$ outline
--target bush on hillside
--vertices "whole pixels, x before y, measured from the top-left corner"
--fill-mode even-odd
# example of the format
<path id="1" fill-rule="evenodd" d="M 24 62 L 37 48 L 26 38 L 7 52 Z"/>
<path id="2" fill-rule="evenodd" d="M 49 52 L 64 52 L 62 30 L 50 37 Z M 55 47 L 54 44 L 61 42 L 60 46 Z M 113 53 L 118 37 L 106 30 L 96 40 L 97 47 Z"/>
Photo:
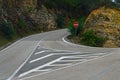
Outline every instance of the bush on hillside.
<path id="1" fill-rule="evenodd" d="M 18 22 L 18 26 L 22 29 L 24 28 L 26 24 L 24 20 L 22 19 L 21 18 Z"/>
<path id="2" fill-rule="evenodd" d="M 12 39 L 14 35 L 14 29 L 11 23 L 10 22 L 6 22 L 4 21 L 0 23 L 0 31 L 2 32 L 3 36 L 4 36 L 9 39 Z"/>
<path id="3" fill-rule="evenodd" d="M 104 42 L 105 44 L 106 38 L 102 37 L 96 35 L 94 31 L 91 29 L 88 30 L 86 30 L 83 34 L 81 39 L 81 43 L 85 45 L 97 47 L 99 47 L 103 46 Z"/>
<path id="4" fill-rule="evenodd" d="M 57 17 L 56 21 L 57 23 L 57 27 L 59 28 L 63 28 L 64 24 L 64 17 L 60 14 L 58 14 Z"/>
<path id="5" fill-rule="evenodd" d="M 71 34 L 75 36 L 81 35 L 81 34 L 83 30 L 83 25 L 85 21 L 85 19 L 87 18 L 83 17 L 77 20 L 79 23 L 79 25 L 77 29 L 74 28 L 73 24 L 75 20 L 74 20 L 70 22 L 69 23 L 69 27 L 68 28 Z"/>
<path id="6" fill-rule="evenodd" d="M 49 8 L 61 10 L 64 11 L 62 10 L 66 11 L 66 15 L 70 14 L 71 12 L 72 16 L 73 17 L 77 17 L 86 16 L 93 10 L 101 6 L 105 6 L 112 7 L 110 6 L 114 7 L 115 6 L 115 2 L 114 4 L 111 0 L 53 0 L 55 1 L 51 0 L 46 0 L 45 5 L 48 9 Z M 116 0 L 117 4 L 120 3 L 118 1 L 120 0 Z"/>

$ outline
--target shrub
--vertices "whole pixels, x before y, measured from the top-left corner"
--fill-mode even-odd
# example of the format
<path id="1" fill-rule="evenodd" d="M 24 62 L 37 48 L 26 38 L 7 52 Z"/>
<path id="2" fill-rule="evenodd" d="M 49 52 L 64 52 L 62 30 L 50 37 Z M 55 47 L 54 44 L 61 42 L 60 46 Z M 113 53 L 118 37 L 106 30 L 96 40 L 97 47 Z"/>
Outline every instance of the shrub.
<path id="1" fill-rule="evenodd" d="M 18 26 L 21 28 L 24 28 L 26 24 L 24 20 L 20 19 L 18 22 Z"/>
<path id="2" fill-rule="evenodd" d="M 74 28 L 73 24 L 75 20 L 74 20 L 70 22 L 69 22 L 68 26 L 69 24 L 68 30 L 69 28 L 70 33 L 75 36 L 81 35 L 81 34 L 83 30 L 83 25 L 85 21 L 85 19 L 87 18 L 83 17 L 77 20 L 79 23 L 79 25 L 77 29 Z"/>
<path id="3" fill-rule="evenodd" d="M 85 45 L 97 47 L 103 46 L 104 42 L 105 44 L 106 38 L 102 37 L 96 35 L 94 31 L 91 29 L 87 30 L 83 33 L 82 37 L 81 42 L 81 43 Z"/>
<path id="4" fill-rule="evenodd" d="M 9 39 L 13 38 L 14 33 L 14 29 L 11 23 L 10 22 L 6 22 L 4 21 L 0 23 L 0 29 L 2 33 L 5 37 Z"/>
<path id="5" fill-rule="evenodd" d="M 64 17 L 60 14 L 58 14 L 57 16 L 56 23 L 57 21 L 57 25 L 59 28 L 63 28 L 64 24 Z"/>
<path id="6" fill-rule="evenodd" d="M 69 28 L 68 26 L 69 32 L 72 34 L 70 35 L 77 36 L 78 32 L 78 29 L 75 29 L 73 26 L 73 21 L 69 22 Z"/>

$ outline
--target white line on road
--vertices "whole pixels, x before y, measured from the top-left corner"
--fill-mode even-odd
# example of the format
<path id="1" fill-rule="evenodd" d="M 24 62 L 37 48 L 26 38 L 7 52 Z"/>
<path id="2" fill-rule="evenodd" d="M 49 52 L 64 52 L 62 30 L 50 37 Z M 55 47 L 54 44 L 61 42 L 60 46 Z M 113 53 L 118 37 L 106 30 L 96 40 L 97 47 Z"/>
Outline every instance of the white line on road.
<path id="1" fill-rule="evenodd" d="M 35 54 L 35 55 L 40 54 L 46 51 L 41 51 L 36 53 Z"/>
<path id="2" fill-rule="evenodd" d="M 19 78 L 24 76 L 30 73 L 38 70 L 46 66 L 48 66 L 56 62 L 61 60 L 62 59 L 64 58 L 62 57 L 59 58 L 48 63 L 38 67 L 30 70 L 21 74 L 18 76 Z"/>
<path id="3" fill-rule="evenodd" d="M 30 61 L 29 63 L 32 63 L 40 60 L 48 57 L 53 55 L 54 54 L 50 54 L 36 59 Z"/>
<path id="4" fill-rule="evenodd" d="M 63 66 L 61 67 L 65 66 L 69 66 L 73 64 L 74 63 L 66 63 L 64 64 L 50 64 L 53 66 Z"/>
<path id="5" fill-rule="evenodd" d="M 77 60 L 62 60 L 58 62 L 69 62 L 64 64 L 74 63 L 72 62 L 78 62 L 79 61 L 80 62 L 84 60 L 87 60 L 85 59 L 81 59 Z"/>
<path id="6" fill-rule="evenodd" d="M 59 61 L 60 62 L 71 62 L 82 61 L 89 60 L 86 58 L 74 56 L 66 56 L 64 57 L 63 58 L 63 59 Z M 62 60 L 64 59 L 68 59 L 66 58 L 77 58 L 75 59 L 80 58 L 82 59 L 74 60 Z M 68 63 L 66 64 L 70 64 L 72 63 Z"/>
<path id="7" fill-rule="evenodd" d="M 69 42 L 65 40 L 66 37 L 70 35 L 69 33 L 68 35 L 66 35 L 62 38 L 63 42 L 64 42 L 70 45 L 77 46 L 79 45 L 75 44 Z"/>
<path id="8" fill-rule="evenodd" d="M 52 70 L 53 69 L 46 69 L 42 70 L 37 70 L 34 72 L 44 72 Z"/>
<path id="9" fill-rule="evenodd" d="M 35 50 L 41 41 L 40 40 L 37 44 L 37 46 L 35 46 L 33 50 L 30 55 L 29 55 L 25 61 L 25 63 L 24 61 L 22 65 L 21 63 L 21 65 L 10 77 L 6 80 L 11 80 L 16 74 L 26 63 L 32 55 Z"/>
<path id="10" fill-rule="evenodd" d="M 88 60 L 86 60 L 82 62 L 77 63 L 73 65 L 68 66 L 60 68 L 50 71 L 40 74 L 35 75 L 28 77 L 20 79 L 20 80 L 24 80 L 32 78 L 38 76 L 48 73 L 57 71 L 63 69 L 64 69 L 78 65 L 86 62 L 93 61 L 97 59 L 101 59 L 114 53 L 110 53 L 108 54 L 107 54 L 103 56 L 95 58 Z M 60 66 L 58 65 L 51 65 L 52 66 Z M 63 60 L 63 57 L 62 58 Z M 60 58 L 60 60 L 61 60 L 61 59 Z M 50 65 L 49 65 L 49 66 L 50 66 Z"/>

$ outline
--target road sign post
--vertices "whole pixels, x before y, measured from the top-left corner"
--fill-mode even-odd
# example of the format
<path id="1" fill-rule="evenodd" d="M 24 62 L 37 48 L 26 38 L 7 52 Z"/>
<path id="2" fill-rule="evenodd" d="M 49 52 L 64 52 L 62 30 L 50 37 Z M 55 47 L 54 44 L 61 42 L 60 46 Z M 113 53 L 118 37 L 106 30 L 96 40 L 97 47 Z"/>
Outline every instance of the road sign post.
<path id="1" fill-rule="evenodd" d="M 79 21 L 78 23 L 77 21 L 73 23 L 73 25 L 75 29 L 75 34 L 77 37 L 77 32 L 79 25 Z"/>

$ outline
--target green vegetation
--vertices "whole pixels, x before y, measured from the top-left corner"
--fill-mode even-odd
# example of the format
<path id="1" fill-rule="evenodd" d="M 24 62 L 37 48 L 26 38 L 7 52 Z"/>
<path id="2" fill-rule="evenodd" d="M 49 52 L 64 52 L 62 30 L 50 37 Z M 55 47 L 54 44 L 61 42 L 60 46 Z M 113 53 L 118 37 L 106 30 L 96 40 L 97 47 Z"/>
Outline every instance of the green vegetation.
<path id="1" fill-rule="evenodd" d="M 32 16 L 28 13 L 31 13 L 35 11 L 39 11 L 38 9 L 42 8 L 41 4 L 48 8 L 48 12 L 53 12 L 56 14 L 56 18 L 57 28 L 63 28 L 66 26 L 68 26 L 69 31 L 72 33 L 72 36 L 76 37 L 82 37 L 82 41 L 81 42 L 86 45 L 97 46 L 97 45 L 101 46 L 102 42 L 104 42 L 104 39 L 102 38 L 97 37 L 94 35 L 95 33 L 91 31 L 88 31 L 84 33 L 83 32 L 84 29 L 83 26 L 84 23 L 86 18 L 91 11 L 101 6 L 103 6 L 118 7 L 116 8 L 120 7 L 120 0 L 116 0 L 116 2 L 114 3 L 111 2 L 111 0 L 37 0 L 37 4 L 35 4 L 36 8 L 35 10 L 34 7 L 35 6 L 29 6 L 26 11 L 23 9 L 19 9 L 19 7 L 16 8 L 17 1 L 16 3 L 15 1 L 16 5 L 15 3 L 16 6 L 11 6 L 14 7 L 13 9 L 9 7 L 11 5 L 8 5 L 8 8 L 5 4 L 8 2 L 6 0 L 3 5 L 6 8 L 1 9 L 0 12 L 0 41 L 0 46 L 5 44 L 9 42 L 10 41 L 18 39 L 19 37 L 23 37 L 28 35 L 44 31 L 52 30 L 51 29 L 47 29 L 47 27 L 42 27 L 45 26 L 40 24 L 38 27 L 39 21 L 38 23 L 29 17 Z M 73 26 L 74 21 L 78 21 L 79 22 L 79 26 L 76 30 Z M 9 21 L 7 22 L 1 20 L 3 20 L 3 16 L 4 17 L 6 21 Z M 92 36 L 93 38 L 89 40 L 89 36 Z M 21 5 L 24 2 L 20 2 Z M 92 33 L 90 34 L 88 36 L 88 33 Z M 17 13 L 20 12 L 20 14 Z M 90 40 L 91 42 L 91 43 L 89 42 Z M 64 24 L 67 23 L 69 24 Z M 16 35 L 17 37 L 14 36 Z M 25 0 L 21 0 L 23 1 Z M 20 6 L 19 4 L 18 6 Z M 4 13 L 5 11 L 5 15 Z"/>
<path id="2" fill-rule="evenodd" d="M 87 18 L 83 17 L 77 20 L 73 20 L 69 22 L 68 27 L 69 30 L 72 35 L 75 36 L 81 35 L 81 34 L 83 30 L 83 25 L 85 21 L 85 19 Z M 79 23 L 79 25 L 77 29 L 76 28 L 75 29 L 73 25 L 74 21 L 78 21 Z"/>
<path id="3" fill-rule="evenodd" d="M 26 25 L 26 24 L 24 20 L 22 19 L 20 19 L 18 23 L 18 25 L 22 30 Z"/>
<path id="4" fill-rule="evenodd" d="M 65 23 L 64 22 L 64 16 L 60 14 L 58 14 L 57 17 L 56 21 L 58 29 L 59 28 L 63 28 Z"/>
<path id="5" fill-rule="evenodd" d="M 69 15 L 73 17 L 79 17 L 86 16 L 93 10 L 101 6 L 103 6 L 116 7 L 116 6 L 119 2 L 118 3 L 119 0 L 117 2 L 117 4 L 112 2 L 111 0 L 53 0 L 55 1 L 51 0 L 46 0 L 45 5 L 46 7 L 52 9 L 56 9 L 64 11 L 66 14 L 67 15 Z"/>
<path id="6" fill-rule="evenodd" d="M 3 36 L 4 36 L 9 39 L 12 39 L 14 35 L 14 29 L 11 23 L 10 22 L 6 22 L 4 21 L 0 23 L 0 31 L 2 31 Z"/>
<path id="7" fill-rule="evenodd" d="M 6 43 L 10 43 L 9 42 L 5 37 L 1 36 L 0 37 L 0 46 L 2 46 L 6 44 Z"/>
<path id="8" fill-rule="evenodd" d="M 106 38 L 102 37 L 96 35 L 94 31 L 92 29 L 88 30 L 87 29 L 84 33 L 83 31 L 84 31 L 83 25 L 85 21 L 85 19 L 87 18 L 83 17 L 79 19 L 78 18 L 79 26 L 77 29 L 77 31 L 73 26 L 73 24 L 75 20 L 74 20 L 70 22 L 69 23 L 69 27 L 68 28 L 71 34 L 71 36 L 69 36 L 69 39 L 73 40 L 71 41 L 73 42 L 83 44 L 88 46 L 99 47 L 103 46 L 104 42 L 105 44 Z"/>
<path id="9" fill-rule="evenodd" d="M 94 31 L 91 29 L 90 30 L 86 30 L 83 34 L 81 38 L 81 43 L 85 45 L 97 47 L 99 47 L 103 46 L 104 42 L 105 44 L 106 38 L 102 37 L 96 35 Z"/>

